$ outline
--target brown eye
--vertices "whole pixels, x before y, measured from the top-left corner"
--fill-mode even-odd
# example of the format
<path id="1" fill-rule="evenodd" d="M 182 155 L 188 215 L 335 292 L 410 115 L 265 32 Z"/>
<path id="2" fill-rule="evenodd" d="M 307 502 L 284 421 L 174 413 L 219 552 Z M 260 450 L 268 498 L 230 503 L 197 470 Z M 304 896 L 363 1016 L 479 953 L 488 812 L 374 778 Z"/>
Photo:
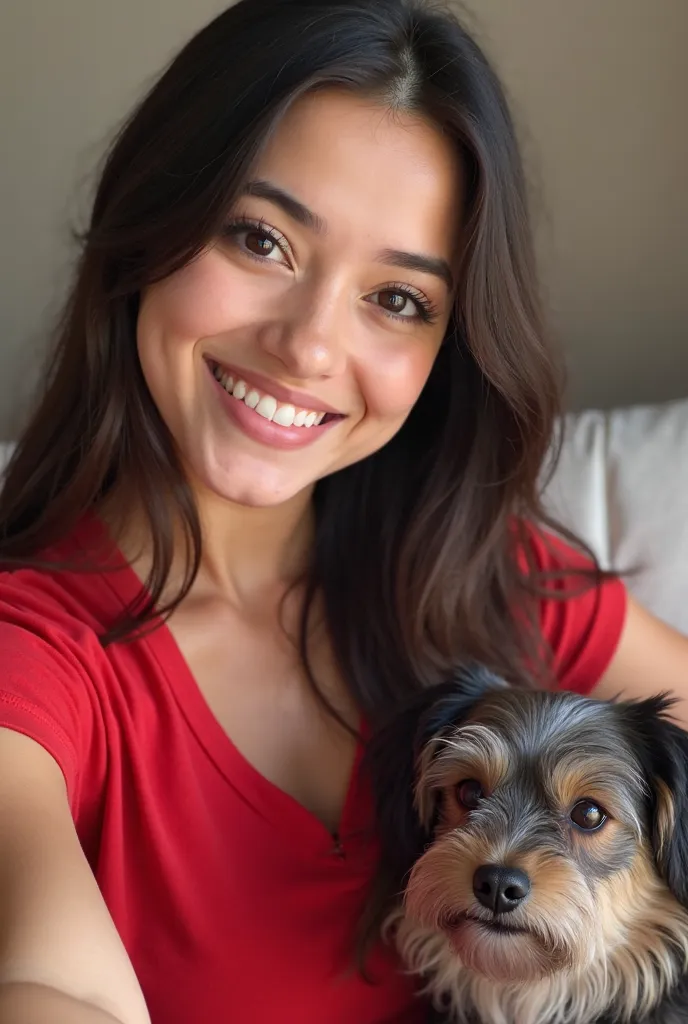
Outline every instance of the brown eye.
<path id="1" fill-rule="evenodd" d="M 469 810 L 476 809 L 484 796 L 483 788 L 479 782 L 475 780 L 463 780 L 456 788 L 456 794 L 458 802 L 464 807 Z"/>
<path id="2" fill-rule="evenodd" d="M 403 313 L 410 302 L 409 297 L 402 293 L 388 290 L 380 292 L 380 303 L 391 312 L 399 314 Z"/>
<path id="3" fill-rule="evenodd" d="M 272 254 L 276 247 L 275 241 L 265 234 L 255 231 L 246 233 L 245 242 L 247 249 L 256 255 L 263 256 L 268 256 Z"/>
<path id="4" fill-rule="evenodd" d="M 600 828 L 607 819 L 607 815 L 603 808 L 589 800 L 582 800 L 577 803 L 571 811 L 570 816 L 571 821 L 580 829 L 586 831 L 594 831 Z"/>

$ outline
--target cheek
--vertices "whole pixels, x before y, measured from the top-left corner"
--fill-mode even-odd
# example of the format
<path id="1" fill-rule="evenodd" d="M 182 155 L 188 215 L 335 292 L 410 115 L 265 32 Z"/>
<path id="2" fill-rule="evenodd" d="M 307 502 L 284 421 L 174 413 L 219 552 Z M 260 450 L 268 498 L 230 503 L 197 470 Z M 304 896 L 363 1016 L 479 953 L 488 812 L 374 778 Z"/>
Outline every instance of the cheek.
<path id="1" fill-rule="evenodd" d="M 184 424 L 192 415 L 197 377 L 194 364 L 199 340 L 215 331 L 219 321 L 217 303 L 218 290 L 202 259 L 149 288 L 142 295 L 137 326 L 137 346 L 141 369 L 154 402 L 168 427 L 178 439 Z"/>
<path id="2" fill-rule="evenodd" d="M 383 346 L 370 352 L 364 360 L 359 360 L 358 374 L 360 387 L 365 401 L 368 415 L 379 419 L 400 420 L 405 418 L 418 399 L 426 383 L 440 347 L 440 339 L 434 343 L 425 339 L 413 339 L 388 347 Z"/>
<path id="3" fill-rule="evenodd" d="M 176 347 L 185 342 L 190 343 L 221 333 L 231 322 L 232 314 L 236 315 L 236 300 L 231 300 L 235 292 L 227 278 L 226 270 L 212 252 L 205 254 L 165 280 L 150 287 L 144 294 L 139 317 L 139 347 Z"/>
<path id="4" fill-rule="evenodd" d="M 608 821 L 598 833 L 585 834 L 572 833 L 572 844 L 573 852 L 587 878 L 602 879 L 628 868 L 633 862 L 637 854 L 637 841 L 635 835 L 614 819 Z"/>

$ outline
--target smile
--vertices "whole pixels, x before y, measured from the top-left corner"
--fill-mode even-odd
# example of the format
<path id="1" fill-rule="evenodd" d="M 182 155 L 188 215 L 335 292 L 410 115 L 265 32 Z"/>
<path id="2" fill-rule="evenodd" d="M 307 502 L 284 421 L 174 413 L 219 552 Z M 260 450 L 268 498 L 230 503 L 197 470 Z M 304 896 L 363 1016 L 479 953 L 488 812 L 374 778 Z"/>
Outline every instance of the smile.
<path id="1" fill-rule="evenodd" d="M 339 418 L 336 414 L 298 407 L 292 404 L 278 401 L 275 397 L 266 392 L 259 390 L 239 377 L 233 375 L 219 364 L 209 361 L 209 367 L 216 380 L 228 394 L 268 421 L 285 428 L 293 427 L 307 429 L 319 426 L 326 422 Z"/>
<path id="2" fill-rule="evenodd" d="M 205 359 L 210 384 L 217 395 L 221 407 L 232 424 L 251 440 L 269 448 L 293 451 L 306 448 L 316 443 L 346 418 L 329 408 L 317 410 L 299 403 L 299 394 L 275 384 L 275 388 L 283 401 L 270 393 L 270 380 L 257 377 L 247 382 L 236 370 L 231 370 L 214 360 Z"/>

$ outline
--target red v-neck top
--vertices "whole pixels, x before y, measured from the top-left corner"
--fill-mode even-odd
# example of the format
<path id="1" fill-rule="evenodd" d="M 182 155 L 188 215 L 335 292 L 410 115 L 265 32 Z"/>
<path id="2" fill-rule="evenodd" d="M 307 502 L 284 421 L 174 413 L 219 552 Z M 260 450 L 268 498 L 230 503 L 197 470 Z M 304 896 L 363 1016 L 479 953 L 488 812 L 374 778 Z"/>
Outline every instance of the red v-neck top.
<path id="1" fill-rule="evenodd" d="M 100 572 L 0 572 L 0 725 L 19 731 L 42 743 L 62 769 L 79 838 L 144 991 L 153 1024 L 306 1024 L 381 1024 L 422 1022 L 425 1012 L 391 952 L 378 948 L 373 965 L 374 985 L 351 970 L 352 937 L 374 870 L 377 855 L 370 794 L 356 763 L 344 809 L 339 844 L 309 812 L 258 773 L 237 750 L 210 711 L 168 629 L 162 626 L 138 641 L 101 648 L 97 638 L 140 593 L 140 582 L 115 551 Z M 605 669 L 616 646 L 624 619 L 625 597 L 622 584 L 615 582 L 564 602 L 542 601 L 542 619 L 546 636 L 553 646 L 562 686 L 582 691 L 590 689 Z M 55 558 L 102 550 L 105 534 L 97 519 L 88 519 L 54 554 Z M 554 554 L 536 538 L 535 551 L 544 569 L 570 550 L 558 544 Z"/>

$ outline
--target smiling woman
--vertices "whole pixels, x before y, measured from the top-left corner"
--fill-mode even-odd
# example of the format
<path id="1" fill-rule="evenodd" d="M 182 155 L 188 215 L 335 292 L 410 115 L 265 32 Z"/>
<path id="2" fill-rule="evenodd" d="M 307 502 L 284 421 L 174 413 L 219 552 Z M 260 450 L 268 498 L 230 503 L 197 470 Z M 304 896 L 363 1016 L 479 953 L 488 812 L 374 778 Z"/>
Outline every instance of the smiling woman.
<path id="1" fill-rule="evenodd" d="M 410 696 L 477 658 L 516 683 L 588 690 L 604 675 L 621 634 L 626 605 L 623 587 L 580 552 L 546 534 L 537 483 L 559 405 L 558 361 L 542 324 L 520 159 L 502 90 L 489 64 L 453 14 L 429 0 L 240 0 L 187 44 L 123 126 L 106 160 L 39 404 L 20 438 L 0 495 L 0 948 L 0 1024 L 16 1020 L 174 1024 L 221 1021 L 350 1024 L 423 1021 L 426 1007 L 376 932 L 366 978 L 353 968 L 357 934 L 381 857 L 370 782 L 362 760 L 365 739 Z M 625 639 L 604 682 L 615 685 L 629 667 Z"/>
<path id="2" fill-rule="evenodd" d="M 207 490 L 234 503 L 264 507 L 296 498 L 309 502 L 312 484 L 380 450 L 400 429 L 425 386 L 443 340 L 452 309 L 451 266 L 458 262 L 462 197 L 462 169 L 455 147 L 418 116 L 393 114 L 378 102 L 341 90 L 321 90 L 303 97 L 288 110 L 253 165 L 255 179 L 228 209 L 219 237 L 189 265 L 144 291 L 138 318 L 138 354 L 148 388 L 184 461 L 186 473 Z M 308 382 L 310 391 L 285 386 L 293 382 Z"/>

